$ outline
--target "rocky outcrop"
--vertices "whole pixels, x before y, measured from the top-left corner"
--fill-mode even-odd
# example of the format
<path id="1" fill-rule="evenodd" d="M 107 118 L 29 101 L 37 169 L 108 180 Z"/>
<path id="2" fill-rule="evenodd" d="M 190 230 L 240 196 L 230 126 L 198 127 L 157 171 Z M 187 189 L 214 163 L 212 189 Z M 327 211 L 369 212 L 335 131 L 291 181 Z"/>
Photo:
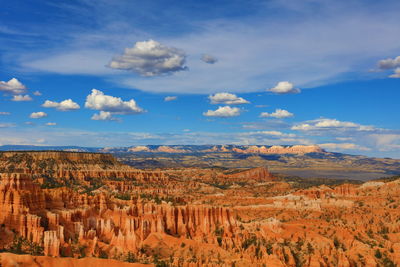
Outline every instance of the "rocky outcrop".
<path id="1" fill-rule="evenodd" d="M 268 170 L 266 167 L 260 167 L 258 168 L 254 168 L 246 170 L 240 171 L 234 173 L 223 175 L 222 178 L 224 178 L 228 180 L 254 180 L 260 182 L 268 182 L 277 180 Z"/>
<path id="2" fill-rule="evenodd" d="M 263 146 L 251 146 L 243 148 L 244 149 L 238 148 L 233 148 L 232 151 L 237 153 L 254 154 L 296 154 L 317 153 L 321 153 L 325 151 L 318 146 L 316 145 L 308 145 L 310 146 L 302 145 L 295 145 L 293 146 L 286 146 L 288 147 L 280 146 L 273 146 L 269 147 Z"/>
<path id="3" fill-rule="evenodd" d="M 34 242 L 39 242 L 42 238 L 44 229 L 41 226 L 41 217 L 37 214 L 43 213 L 45 206 L 45 198 L 44 194 L 38 185 L 33 184 L 31 177 L 29 175 L 16 173 L 10 174 L 0 174 L 0 223 L 15 231 L 19 232 L 22 237 Z"/>
<path id="4" fill-rule="evenodd" d="M 146 146 L 135 146 L 137 147 L 132 147 L 127 150 L 130 152 L 154 152 L 173 153 L 185 153 L 190 152 L 189 150 L 181 149 L 168 146 L 160 146 L 155 149 L 152 149 Z"/>

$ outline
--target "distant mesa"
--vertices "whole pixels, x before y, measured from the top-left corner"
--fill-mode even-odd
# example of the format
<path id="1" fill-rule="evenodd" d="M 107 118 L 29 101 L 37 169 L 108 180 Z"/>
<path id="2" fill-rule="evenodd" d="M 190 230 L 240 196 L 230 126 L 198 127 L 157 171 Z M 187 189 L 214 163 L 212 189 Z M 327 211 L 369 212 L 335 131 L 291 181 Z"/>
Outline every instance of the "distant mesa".
<path id="1" fill-rule="evenodd" d="M 183 149 L 175 148 L 171 146 L 160 146 L 155 149 L 152 149 L 147 146 L 136 146 L 128 149 L 129 152 L 156 152 L 175 153 L 186 153 L 190 151 Z"/>
<path id="2" fill-rule="evenodd" d="M 161 152 L 170 153 L 203 153 L 218 152 L 229 153 L 256 154 L 295 154 L 318 153 L 322 153 L 326 151 L 316 145 L 304 145 L 282 146 L 268 146 L 260 145 L 262 146 L 252 145 L 248 146 L 230 145 L 216 145 L 214 146 L 135 146 L 128 149 L 129 152 L 148 152 L 157 153 Z"/>

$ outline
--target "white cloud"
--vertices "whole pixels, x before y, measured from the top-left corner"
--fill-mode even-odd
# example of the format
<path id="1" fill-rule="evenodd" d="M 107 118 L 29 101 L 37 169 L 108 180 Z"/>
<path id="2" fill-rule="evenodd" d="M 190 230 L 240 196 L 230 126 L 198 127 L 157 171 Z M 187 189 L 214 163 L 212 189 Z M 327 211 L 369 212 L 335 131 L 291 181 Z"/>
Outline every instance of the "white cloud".
<path id="1" fill-rule="evenodd" d="M 55 126 L 58 124 L 54 122 L 49 122 L 44 125 L 49 126 Z"/>
<path id="2" fill-rule="evenodd" d="M 400 67 L 399 67 L 394 70 L 394 74 L 393 74 L 388 77 L 393 78 L 400 78 Z"/>
<path id="3" fill-rule="evenodd" d="M 96 89 L 92 89 L 92 93 L 86 97 L 85 107 L 90 109 L 108 112 L 115 114 L 138 114 L 146 111 L 138 106 L 134 99 L 127 101 L 123 101 L 121 98 L 107 95 L 106 96 L 103 92 Z"/>
<path id="4" fill-rule="evenodd" d="M 323 119 L 318 119 L 297 124 L 291 127 L 292 130 L 305 131 L 325 131 L 334 130 L 349 131 L 347 130 L 366 132 L 372 132 L 378 129 L 372 126 L 358 124 L 353 122 L 341 121 L 334 119 L 321 118 Z"/>
<path id="5" fill-rule="evenodd" d="M 35 119 L 37 119 L 47 117 L 47 114 L 44 112 L 34 112 L 30 114 L 30 118 Z"/>
<path id="6" fill-rule="evenodd" d="M 0 123 L 0 128 L 6 128 L 15 127 L 15 124 L 13 123 Z"/>
<path id="7" fill-rule="evenodd" d="M 177 99 L 177 96 L 168 96 L 164 98 L 164 101 L 167 102 L 173 101 Z"/>
<path id="8" fill-rule="evenodd" d="M 113 117 L 111 112 L 100 111 L 100 113 L 96 114 L 94 114 L 91 118 L 92 120 L 96 120 L 111 121 L 118 121 L 119 119 L 115 117 Z"/>
<path id="9" fill-rule="evenodd" d="M 58 110 L 63 111 L 67 111 L 76 110 L 80 109 L 80 106 L 71 99 L 67 99 L 60 102 L 56 102 L 48 100 L 45 101 L 42 105 L 42 107 L 49 108 L 55 108 Z"/>
<path id="10" fill-rule="evenodd" d="M 47 51 L 33 55 L 27 55 L 22 58 L 22 67 L 28 71 L 37 71 L 54 73 L 65 74 L 105 75 L 108 74 L 113 74 L 118 72 L 105 66 L 105 63 L 109 61 L 113 54 L 113 52 L 106 50 L 98 50 L 91 48 L 79 49 L 73 49 L 71 52 L 66 49 L 62 49 L 56 53 L 50 53 Z"/>
<path id="11" fill-rule="evenodd" d="M 33 91 L 33 95 L 37 96 L 41 96 L 43 94 L 39 91 L 35 91 L 34 93 Z"/>
<path id="12" fill-rule="evenodd" d="M 211 117 L 224 117 L 222 118 L 231 117 L 235 117 L 240 115 L 240 109 L 236 107 L 224 106 L 225 107 L 220 107 L 216 110 L 208 110 L 208 111 L 203 113 L 204 116 Z"/>
<path id="13" fill-rule="evenodd" d="M 206 63 L 211 64 L 213 64 L 217 62 L 218 60 L 217 58 L 211 55 L 207 54 L 203 54 L 201 57 L 201 60 Z"/>
<path id="14" fill-rule="evenodd" d="M 335 151 L 352 150 L 367 151 L 371 150 L 370 148 L 362 146 L 352 143 L 325 143 L 323 144 L 318 144 L 318 146 L 331 151 Z"/>
<path id="15" fill-rule="evenodd" d="M 138 73 L 143 76 L 156 76 L 166 74 L 170 74 L 174 72 L 185 70 L 188 68 L 185 65 L 186 57 L 185 53 L 179 49 L 163 45 L 153 40 L 148 40 L 150 41 L 136 42 L 132 48 L 126 48 L 124 53 L 122 56 L 116 57 L 109 63 L 109 67 L 114 69 L 129 70 Z"/>
<path id="16" fill-rule="evenodd" d="M 19 81 L 15 78 L 13 78 L 8 81 L 9 82 L 1 81 L 0 82 L 0 91 L 3 91 L 9 93 L 15 94 L 19 94 L 24 93 L 27 89 L 25 85 L 24 85 Z"/>
<path id="17" fill-rule="evenodd" d="M 351 141 L 355 139 L 351 137 L 350 137 L 336 137 L 335 139 L 339 141 Z"/>
<path id="18" fill-rule="evenodd" d="M 264 118 L 267 117 L 282 118 L 286 118 L 294 116 L 294 114 L 286 110 L 282 109 L 277 109 L 272 113 L 263 112 L 259 115 Z"/>
<path id="19" fill-rule="evenodd" d="M 241 97 L 238 97 L 237 95 L 229 93 L 223 92 L 221 93 L 216 93 L 215 95 L 211 95 L 208 97 L 210 101 L 211 104 L 224 104 L 229 105 L 242 104 L 246 104 L 250 103 L 250 102 Z"/>
<path id="20" fill-rule="evenodd" d="M 400 56 L 395 57 L 397 58 L 389 58 L 381 60 L 378 63 L 378 67 L 383 70 L 389 70 L 393 69 L 394 71 L 394 73 L 390 75 L 389 74 L 389 78 L 400 78 Z"/>
<path id="21" fill-rule="evenodd" d="M 267 91 L 272 92 L 278 94 L 293 94 L 300 93 L 301 91 L 300 89 L 296 88 L 295 88 L 293 84 L 287 81 L 280 81 L 282 82 L 278 82 L 276 86 L 267 90 Z"/>
<path id="22" fill-rule="evenodd" d="M 376 148 L 377 150 L 382 151 L 390 151 L 399 150 L 400 148 L 400 133 L 375 133 L 368 136 L 373 144 Z"/>
<path id="23" fill-rule="evenodd" d="M 397 58 L 389 58 L 381 60 L 378 63 L 378 67 L 381 69 L 393 69 L 399 67 L 400 67 L 400 56 L 395 57 Z"/>
<path id="24" fill-rule="evenodd" d="M 10 115 L 12 113 L 8 112 L 0 112 L 0 115 Z"/>
<path id="25" fill-rule="evenodd" d="M 32 101 L 33 99 L 28 95 L 14 95 L 12 99 L 10 100 L 17 102 Z"/>

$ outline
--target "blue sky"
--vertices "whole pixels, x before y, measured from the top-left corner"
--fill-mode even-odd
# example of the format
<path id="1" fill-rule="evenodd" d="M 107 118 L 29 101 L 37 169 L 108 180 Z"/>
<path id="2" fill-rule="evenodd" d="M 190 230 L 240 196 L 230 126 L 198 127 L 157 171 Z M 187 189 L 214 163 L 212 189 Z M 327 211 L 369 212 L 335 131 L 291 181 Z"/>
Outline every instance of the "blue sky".
<path id="1" fill-rule="evenodd" d="M 103 0 L 47 1 L 29 1 L 16 0 L 3 2 L 0 11 L 0 144 L 72 145 L 89 146 L 126 146 L 144 144 L 318 144 L 330 151 L 400 158 L 400 114 L 398 100 L 400 96 L 400 3 L 396 1 L 314 1 L 277 0 L 267 1 L 107 1 Z"/>

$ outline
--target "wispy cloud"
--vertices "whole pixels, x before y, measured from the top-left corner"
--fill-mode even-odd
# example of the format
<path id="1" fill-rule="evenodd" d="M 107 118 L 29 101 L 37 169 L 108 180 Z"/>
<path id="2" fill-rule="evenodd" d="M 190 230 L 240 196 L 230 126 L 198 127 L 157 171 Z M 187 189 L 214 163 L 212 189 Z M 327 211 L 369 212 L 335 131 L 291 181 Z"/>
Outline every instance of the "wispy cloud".
<path id="1" fill-rule="evenodd" d="M 4 128 L 15 127 L 16 126 L 15 123 L 0 123 L 0 128 Z"/>
<path id="2" fill-rule="evenodd" d="M 232 92 L 242 92 L 261 91 L 275 86 L 276 82 L 288 80 L 302 88 L 313 86 L 343 79 L 342 73 L 350 72 L 355 75 L 366 70 L 377 58 L 400 52 L 398 46 L 400 31 L 398 24 L 398 3 L 394 1 L 363 5 L 361 1 L 342 2 L 322 1 L 317 3 L 308 1 L 296 4 L 291 1 L 273 1 L 258 7 L 258 12 L 241 21 L 227 18 L 209 19 L 192 22 L 190 28 L 171 36 L 162 35 L 157 40 L 166 47 L 178 47 L 187 53 L 186 64 L 182 64 L 183 56 L 173 54 L 167 59 L 174 59 L 172 64 L 165 64 L 164 57 L 157 64 L 149 63 L 148 67 L 144 62 L 151 62 L 145 56 L 151 49 L 142 54 L 133 46 L 133 53 L 123 53 L 116 67 L 136 71 L 144 75 L 157 75 L 183 69 L 187 65 L 190 70 L 152 79 L 145 77 L 138 77 L 129 73 L 118 73 L 105 67 L 112 56 L 131 44 L 132 40 L 139 41 L 148 39 L 151 34 L 123 25 L 107 24 L 105 17 L 111 16 L 105 10 L 114 10 L 115 19 L 122 16 L 124 8 L 118 3 L 119 9 L 115 10 L 115 4 L 104 3 L 96 7 L 95 19 L 104 22 L 106 27 L 90 32 L 68 32 L 70 42 L 57 43 L 59 47 L 51 49 L 47 46 L 45 50 L 23 51 L 18 59 L 21 64 L 35 71 L 101 75 L 123 86 L 153 92 L 208 93 L 220 92 L 228 88 Z M 205 51 L 219 59 L 218 64 L 206 64 L 199 60 Z"/>
<path id="3" fill-rule="evenodd" d="M 341 132 L 355 131 L 366 132 L 371 132 L 379 130 L 373 126 L 367 125 L 362 125 L 357 123 L 346 121 L 341 121 L 334 119 L 322 118 L 320 119 L 312 120 L 296 124 L 291 128 L 292 130 L 308 132 L 336 131 Z"/>
<path id="4" fill-rule="evenodd" d="M 344 151 L 348 150 L 359 151 L 368 151 L 372 149 L 367 147 L 362 146 L 352 143 L 325 143 L 323 144 L 317 144 L 321 147 L 328 150 L 329 151 Z"/>
<path id="5" fill-rule="evenodd" d="M 218 60 L 217 58 L 211 55 L 207 54 L 203 54 L 201 57 L 201 60 L 206 63 L 211 64 L 215 64 Z"/>
<path id="6" fill-rule="evenodd" d="M 168 96 L 164 98 L 165 103 L 166 102 L 168 102 L 172 101 L 177 100 L 177 96 Z"/>

